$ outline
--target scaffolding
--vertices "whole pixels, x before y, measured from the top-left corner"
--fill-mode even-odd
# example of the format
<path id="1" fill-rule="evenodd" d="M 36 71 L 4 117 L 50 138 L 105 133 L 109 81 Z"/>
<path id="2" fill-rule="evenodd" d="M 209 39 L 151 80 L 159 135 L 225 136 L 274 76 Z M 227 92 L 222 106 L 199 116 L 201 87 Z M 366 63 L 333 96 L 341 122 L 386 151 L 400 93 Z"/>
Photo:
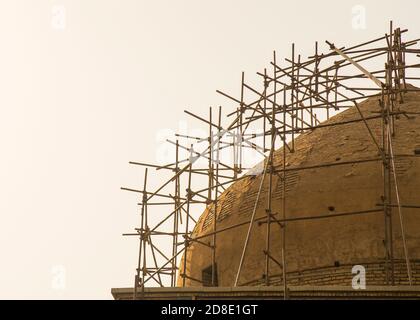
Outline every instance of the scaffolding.
<path id="1" fill-rule="evenodd" d="M 387 283 L 394 284 L 394 253 L 392 231 L 392 210 L 398 212 L 408 279 L 412 285 L 409 253 L 406 243 L 402 210 L 406 205 L 400 201 L 397 178 L 395 171 L 393 140 L 396 134 L 395 118 L 399 116 L 413 117 L 415 113 L 400 110 L 399 105 L 404 102 L 404 93 L 418 90 L 407 86 L 407 81 L 420 80 L 408 72 L 420 68 L 420 64 L 407 62 L 419 57 L 420 50 L 414 47 L 419 39 L 404 41 L 403 36 L 408 30 L 396 29 L 390 21 L 390 30 L 384 36 L 350 47 L 339 47 L 327 41 L 328 53 L 320 53 L 317 41 L 314 53 L 305 60 L 296 51 L 294 43 L 291 49 L 291 57 L 285 59 L 285 66 L 280 65 L 274 51 L 269 68 L 256 73 L 262 80 L 262 88 L 256 89 L 246 82 L 244 72 L 241 78 L 240 94 L 238 98 L 221 91 L 216 91 L 234 104 L 232 111 L 224 115 L 221 106 L 214 108 L 210 107 L 208 117 L 200 116 L 188 111 L 184 111 L 208 127 L 208 135 L 200 137 L 176 134 L 176 141 L 168 140 L 174 149 L 174 160 L 166 164 L 156 164 L 133 162 L 129 164 L 145 167 L 143 189 L 121 188 L 140 195 L 140 225 L 134 232 L 123 235 L 139 237 L 138 263 L 135 276 L 133 298 L 141 297 L 147 285 L 176 287 L 178 277 L 182 279 L 180 285 L 186 286 L 186 278 L 203 286 L 202 280 L 191 277 L 186 271 L 188 247 L 194 242 L 209 248 L 212 257 L 211 284 L 217 285 L 216 263 L 217 237 L 221 232 L 229 232 L 236 227 L 248 225 L 247 232 L 233 286 L 238 287 L 252 229 L 257 221 L 265 224 L 265 285 L 270 285 L 270 265 L 275 264 L 281 265 L 285 299 L 287 294 L 287 263 L 286 258 L 287 224 L 295 220 L 288 218 L 286 192 L 283 193 L 281 214 L 276 216 L 272 212 L 273 175 L 281 175 L 284 191 L 287 181 L 286 173 L 291 170 L 305 170 L 309 167 L 286 168 L 287 152 L 294 153 L 296 137 L 303 133 L 325 127 L 348 124 L 350 121 L 326 123 L 321 120 L 354 106 L 361 117 L 350 122 L 362 122 L 378 150 L 379 158 L 330 163 L 319 163 L 309 168 L 319 168 L 375 161 L 381 164 L 383 175 L 383 187 L 382 202 L 376 210 L 384 213 L 384 239 Z M 228 186 L 248 175 L 263 175 L 250 219 L 246 222 L 218 230 L 217 214 L 222 214 L 218 199 Z M 204 235 L 194 236 L 192 232 L 198 217 L 207 205 L 213 215 L 211 230 Z M 282 241 L 281 262 L 274 258 L 270 246 L 273 223 L 280 225 Z M 245 149 L 251 149 L 258 153 L 263 160 L 257 172 L 244 166 L 243 155 Z M 360 101 L 374 97 L 378 99 L 378 114 L 371 116 L 364 116 L 359 106 Z M 149 191 L 150 169 L 170 175 L 159 187 Z M 256 217 L 257 206 L 266 178 L 268 183 L 265 217 Z M 376 138 L 369 125 L 369 120 L 382 119 L 381 139 Z M 273 153 L 282 147 L 282 168 L 274 166 Z M 151 220 L 147 210 L 158 205 L 159 211 Z M 345 215 L 369 213 L 373 210 L 355 212 L 346 212 Z M 211 237 L 211 244 L 202 241 L 203 237 Z M 367 64 L 375 66 L 369 72 L 363 65 Z M 221 153 L 231 155 L 228 160 L 222 159 Z M 326 218 L 320 216 L 297 219 Z M 420 209 L 420 204 L 409 207 Z M 393 194 L 397 203 L 391 201 Z M 199 145 L 203 151 L 197 151 Z"/>

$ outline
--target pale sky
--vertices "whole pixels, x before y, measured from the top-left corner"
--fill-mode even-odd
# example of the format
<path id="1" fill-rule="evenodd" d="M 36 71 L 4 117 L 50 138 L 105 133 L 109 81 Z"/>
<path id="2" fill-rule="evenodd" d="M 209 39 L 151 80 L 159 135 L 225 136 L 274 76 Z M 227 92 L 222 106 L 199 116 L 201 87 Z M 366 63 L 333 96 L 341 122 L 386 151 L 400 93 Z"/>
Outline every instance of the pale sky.
<path id="1" fill-rule="evenodd" d="M 268 66 L 274 49 L 281 58 L 289 55 L 291 42 L 295 42 L 297 49 L 307 55 L 318 40 L 323 51 L 328 51 L 323 41 L 330 40 L 341 46 L 354 44 L 382 36 L 387 32 L 390 18 L 398 26 L 409 29 L 410 38 L 420 38 L 420 24 L 417 1 L 268 1 L 221 1 L 59 0 L 0 0 L 0 144 L 2 151 L 0 159 L 0 246 L 1 250 L 0 283 L 0 298 L 71 299 L 111 299 L 110 288 L 132 286 L 137 257 L 137 241 L 133 238 L 124 238 L 120 234 L 131 231 L 138 223 L 137 196 L 120 191 L 120 186 L 139 187 L 142 181 L 142 170 L 128 165 L 128 161 L 155 162 L 161 133 L 176 129 L 187 119 L 190 131 L 198 125 L 182 112 L 186 108 L 198 114 L 207 114 L 208 107 L 227 102 L 214 91 L 220 89 L 238 95 L 242 70 L 250 78 L 257 78 L 255 73 Z M 366 8 L 366 28 L 354 29 L 352 8 L 358 4 Z M 55 286 L 57 271 L 65 276 L 63 286 Z"/>

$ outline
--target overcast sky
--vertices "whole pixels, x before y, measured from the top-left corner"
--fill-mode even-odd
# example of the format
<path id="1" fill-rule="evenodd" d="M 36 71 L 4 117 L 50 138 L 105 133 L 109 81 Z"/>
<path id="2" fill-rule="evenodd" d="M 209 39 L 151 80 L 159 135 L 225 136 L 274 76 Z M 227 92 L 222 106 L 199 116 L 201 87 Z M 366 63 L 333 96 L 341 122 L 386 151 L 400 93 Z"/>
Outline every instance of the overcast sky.
<path id="1" fill-rule="evenodd" d="M 320 41 L 323 51 L 328 50 L 324 43 L 327 39 L 341 46 L 354 44 L 382 36 L 387 32 L 390 19 L 403 28 L 409 28 L 411 38 L 420 38 L 420 24 L 417 1 L 258 1 L 212 1 L 58 0 L 0 0 L 0 7 L 0 200 L 0 298 L 88 298 L 111 299 L 110 288 L 132 286 L 137 256 L 137 241 L 120 236 L 138 224 L 137 196 L 119 190 L 120 186 L 140 187 L 142 179 L 141 169 L 127 165 L 129 160 L 155 162 L 161 133 L 176 130 L 187 122 L 188 130 L 194 130 L 197 122 L 189 120 L 182 110 L 189 109 L 198 114 L 207 114 L 209 106 L 227 102 L 214 92 L 217 88 L 238 95 L 242 70 L 251 78 L 269 64 L 273 49 L 281 57 L 289 55 L 291 42 L 295 42 L 298 50 L 304 53 L 312 49 L 315 41 Z M 62 281 L 57 286 L 57 274 Z"/>

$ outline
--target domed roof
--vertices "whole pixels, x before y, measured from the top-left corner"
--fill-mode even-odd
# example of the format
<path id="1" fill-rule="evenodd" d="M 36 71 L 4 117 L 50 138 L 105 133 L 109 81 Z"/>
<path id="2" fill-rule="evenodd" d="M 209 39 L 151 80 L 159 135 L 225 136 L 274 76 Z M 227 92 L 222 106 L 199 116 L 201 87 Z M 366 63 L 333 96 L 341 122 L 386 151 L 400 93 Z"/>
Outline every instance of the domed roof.
<path id="1" fill-rule="evenodd" d="M 285 195 L 287 224 L 286 231 L 286 261 L 288 278 L 292 284 L 323 284 L 346 283 L 351 276 L 351 266 L 360 264 L 368 267 L 367 278 L 378 284 L 384 284 L 385 237 L 382 198 L 384 192 L 382 164 L 378 150 L 362 121 L 352 121 L 360 118 L 357 108 L 351 107 L 323 123 L 323 127 L 302 134 L 295 141 L 295 153 L 286 152 L 286 183 L 283 191 L 282 172 L 273 175 L 272 212 L 280 220 L 282 216 L 282 200 Z M 217 230 L 243 223 L 242 225 L 217 233 L 216 257 L 218 286 L 233 286 L 249 225 L 263 174 L 253 176 L 247 176 L 232 184 L 219 198 L 217 209 Z M 406 240 L 415 278 L 416 263 L 420 256 L 420 210 L 408 207 L 413 204 L 420 205 L 420 158 L 414 157 L 414 150 L 420 148 L 420 117 L 408 117 L 401 115 L 395 119 L 396 134 L 393 140 L 397 178 L 401 203 L 407 206 L 403 208 Z M 239 285 L 256 285 L 264 283 L 266 235 L 266 224 L 256 222 L 250 238 L 242 269 Z M 203 285 L 189 278 L 202 280 L 204 271 L 212 265 L 212 251 L 209 247 L 194 241 L 187 250 L 186 286 L 198 286 Z M 280 223 L 272 222 L 271 228 L 270 255 L 274 258 L 270 263 L 270 283 L 281 283 L 282 267 L 273 260 L 282 261 L 282 229 Z M 392 213 L 394 259 L 402 282 L 406 280 L 402 239 L 397 209 L 393 208 Z M 359 105 L 364 117 L 369 118 L 368 123 L 377 141 L 382 142 L 382 119 L 378 117 L 379 107 L 377 98 L 370 98 Z M 195 226 L 192 237 L 203 236 L 212 232 L 214 215 L 210 204 L 206 209 Z M 420 112 L 420 93 L 408 92 L 404 97 L 404 103 L 399 105 L 400 111 Z M 257 205 L 256 220 L 262 222 L 266 214 L 268 195 L 268 178 L 263 183 L 261 194 Z M 279 170 L 283 169 L 282 157 L 284 152 L 280 149 L 274 153 L 274 166 Z M 211 235 L 199 240 L 211 244 Z M 321 164 L 336 164 L 331 166 L 315 167 Z M 394 190 L 392 203 L 396 203 Z M 346 123 L 333 126 L 328 126 L 334 123 Z M 298 219 L 311 216 L 315 219 Z M 375 277 L 374 272 L 382 273 Z M 349 163 L 361 160 L 372 160 Z"/>

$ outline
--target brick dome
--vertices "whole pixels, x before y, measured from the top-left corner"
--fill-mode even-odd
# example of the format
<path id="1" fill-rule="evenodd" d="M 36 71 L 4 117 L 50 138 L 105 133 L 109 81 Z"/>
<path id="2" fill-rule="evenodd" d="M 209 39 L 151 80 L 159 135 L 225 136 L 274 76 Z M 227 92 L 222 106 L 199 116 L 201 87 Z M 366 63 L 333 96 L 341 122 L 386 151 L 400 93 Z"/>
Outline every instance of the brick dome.
<path id="1" fill-rule="evenodd" d="M 286 230 L 286 256 L 288 283 L 299 285 L 350 285 L 352 276 L 351 270 L 353 265 L 362 265 L 366 267 L 367 285 L 383 285 L 386 281 L 384 214 L 382 209 L 383 181 L 382 165 L 378 151 L 363 122 L 351 122 L 361 117 L 354 106 L 329 119 L 324 124 L 349 122 L 338 126 L 325 126 L 303 134 L 295 140 L 295 153 L 287 152 L 286 169 L 286 187 L 283 191 L 282 173 L 273 176 L 273 212 L 281 220 L 282 198 L 286 195 L 286 215 L 288 220 Z M 218 230 L 242 223 L 243 225 L 217 234 L 216 258 L 218 286 L 233 286 L 248 228 L 261 180 L 262 174 L 247 176 L 231 185 L 219 199 L 216 216 Z M 401 203 L 408 206 L 420 204 L 420 158 L 414 157 L 416 149 L 420 149 L 420 117 L 411 118 L 401 115 L 395 120 L 396 134 L 393 140 L 396 170 Z M 257 285 L 264 284 L 266 232 L 266 224 L 255 222 L 244 261 L 239 285 Z M 403 212 L 406 240 L 411 263 L 414 283 L 420 284 L 420 209 L 405 207 Z M 205 276 L 212 264 L 212 249 L 195 241 L 187 249 L 186 286 L 202 286 L 191 278 L 206 282 Z M 397 208 L 392 209 L 393 241 L 396 283 L 403 284 L 408 282 Z M 210 204 L 205 210 L 194 229 L 192 237 L 204 236 L 212 231 L 214 215 Z M 272 222 L 270 252 L 274 259 L 281 261 L 282 236 L 280 224 Z M 420 112 L 420 93 L 409 92 L 404 97 L 404 103 L 399 106 L 401 111 Z M 378 99 L 368 99 L 359 105 L 366 118 L 377 116 L 379 111 Z M 268 193 L 268 179 L 265 179 L 256 212 L 256 219 L 265 217 Z M 270 284 L 279 285 L 282 281 L 282 268 L 272 261 L 270 265 Z M 367 120 L 377 141 L 381 142 L 382 128 L 382 118 Z M 277 169 L 282 169 L 282 148 L 274 153 L 274 164 Z M 344 164 L 317 168 L 309 168 L 318 164 L 340 162 Z M 367 162 L 345 164 L 347 161 L 377 159 Z M 299 220 L 298 218 L 325 216 L 329 218 Z M 202 242 L 211 244 L 211 236 L 201 238 Z M 306 167 L 306 170 L 292 170 L 297 167 Z M 396 203 L 394 189 L 392 203 Z M 359 214 L 345 214 L 351 212 L 362 212 Z"/>

